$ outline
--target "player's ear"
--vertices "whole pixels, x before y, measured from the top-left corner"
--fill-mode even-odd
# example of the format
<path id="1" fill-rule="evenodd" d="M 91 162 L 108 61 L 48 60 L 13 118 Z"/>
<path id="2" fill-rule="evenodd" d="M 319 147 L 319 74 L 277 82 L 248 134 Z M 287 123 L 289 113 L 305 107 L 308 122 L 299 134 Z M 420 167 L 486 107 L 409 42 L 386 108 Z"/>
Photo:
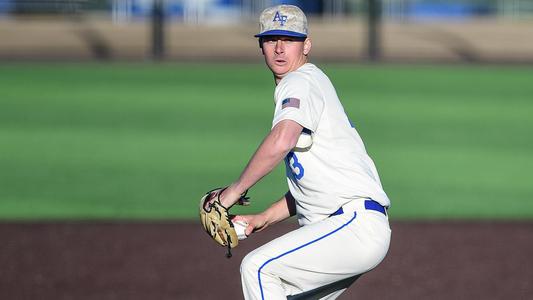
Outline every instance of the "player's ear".
<path id="1" fill-rule="evenodd" d="M 306 56 L 308 55 L 311 50 L 312 44 L 311 40 L 310 38 L 306 38 L 304 42 L 303 54 Z"/>
<path id="2" fill-rule="evenodd" d="M 263 38 L 259 37 L 261 38 L 258 39 L 259 47 L 261 50 L 262 55 L 266 54 L 264 53 L 263 44 Z"/>

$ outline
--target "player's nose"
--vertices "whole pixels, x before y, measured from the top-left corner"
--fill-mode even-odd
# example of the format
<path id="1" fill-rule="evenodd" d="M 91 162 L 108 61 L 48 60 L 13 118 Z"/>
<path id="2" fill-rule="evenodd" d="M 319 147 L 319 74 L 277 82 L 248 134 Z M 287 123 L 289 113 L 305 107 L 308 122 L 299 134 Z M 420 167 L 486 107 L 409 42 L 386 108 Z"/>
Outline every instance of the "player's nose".
<path id="1" fill-rule="evenodd" d="M 283 53 L 284 51 L 284 47 L 283 40 L 280 39 L 276 41 L 276 45 L 275 49 L 276 53 Z"/>

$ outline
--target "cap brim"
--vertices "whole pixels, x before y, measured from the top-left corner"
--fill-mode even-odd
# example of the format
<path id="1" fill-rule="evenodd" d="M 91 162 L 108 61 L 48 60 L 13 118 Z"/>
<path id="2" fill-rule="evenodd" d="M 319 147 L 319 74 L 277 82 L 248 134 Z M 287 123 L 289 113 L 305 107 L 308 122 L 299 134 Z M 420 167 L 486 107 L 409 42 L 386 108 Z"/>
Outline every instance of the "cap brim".
<path id="1" fill-rule="evenodd" d="M 282 30 L 269 30 L 271 31 L 266 31 L 262 33 L 254 35 L 254 37 L 276 36 L 286 36 L 293 37 L 306 38 L 307 36 L 308 35 L 292 31 Z"/>

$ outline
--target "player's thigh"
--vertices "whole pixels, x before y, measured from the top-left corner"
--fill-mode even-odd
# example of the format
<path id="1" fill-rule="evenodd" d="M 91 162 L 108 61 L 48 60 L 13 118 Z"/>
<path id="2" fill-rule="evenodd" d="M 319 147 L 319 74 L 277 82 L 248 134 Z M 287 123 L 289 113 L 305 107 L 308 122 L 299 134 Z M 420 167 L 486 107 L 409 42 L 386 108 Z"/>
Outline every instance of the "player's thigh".
<path id="1" fill-rule="evenodd" d="M 270 242 L 250 253 L 243 262 L 242 268 L 260 277 L 262 272 L 279 277 L 283 281 L 294 285 L 299 289 L 304 290 L 339 280 L 357 274 L 365 272 L 375 264 L 376 257 L 373 238 L 368 236 L 365 232 L 368 225 L 361 224 L 365 218 L 361 218 L 361 223 L 355 214 L 346 214 L 339 216 L 331 217 L 320 222 L 302 227 Z"/>

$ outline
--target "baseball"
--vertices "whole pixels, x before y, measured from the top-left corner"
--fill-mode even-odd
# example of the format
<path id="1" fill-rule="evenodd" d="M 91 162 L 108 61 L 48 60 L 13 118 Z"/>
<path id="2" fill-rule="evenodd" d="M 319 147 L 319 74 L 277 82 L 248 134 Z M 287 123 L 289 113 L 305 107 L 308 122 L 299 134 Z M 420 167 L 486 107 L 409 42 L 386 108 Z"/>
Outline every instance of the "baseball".
<path id="1" fill-rule="evenodd" d="M 248 224 L 245 220 L 237 218 L 234 218 L 232 221 L 239 240 L 243 240 L 247 238 L 247 236 L 245 233 L 246 227 L 247 229 Z"/>

